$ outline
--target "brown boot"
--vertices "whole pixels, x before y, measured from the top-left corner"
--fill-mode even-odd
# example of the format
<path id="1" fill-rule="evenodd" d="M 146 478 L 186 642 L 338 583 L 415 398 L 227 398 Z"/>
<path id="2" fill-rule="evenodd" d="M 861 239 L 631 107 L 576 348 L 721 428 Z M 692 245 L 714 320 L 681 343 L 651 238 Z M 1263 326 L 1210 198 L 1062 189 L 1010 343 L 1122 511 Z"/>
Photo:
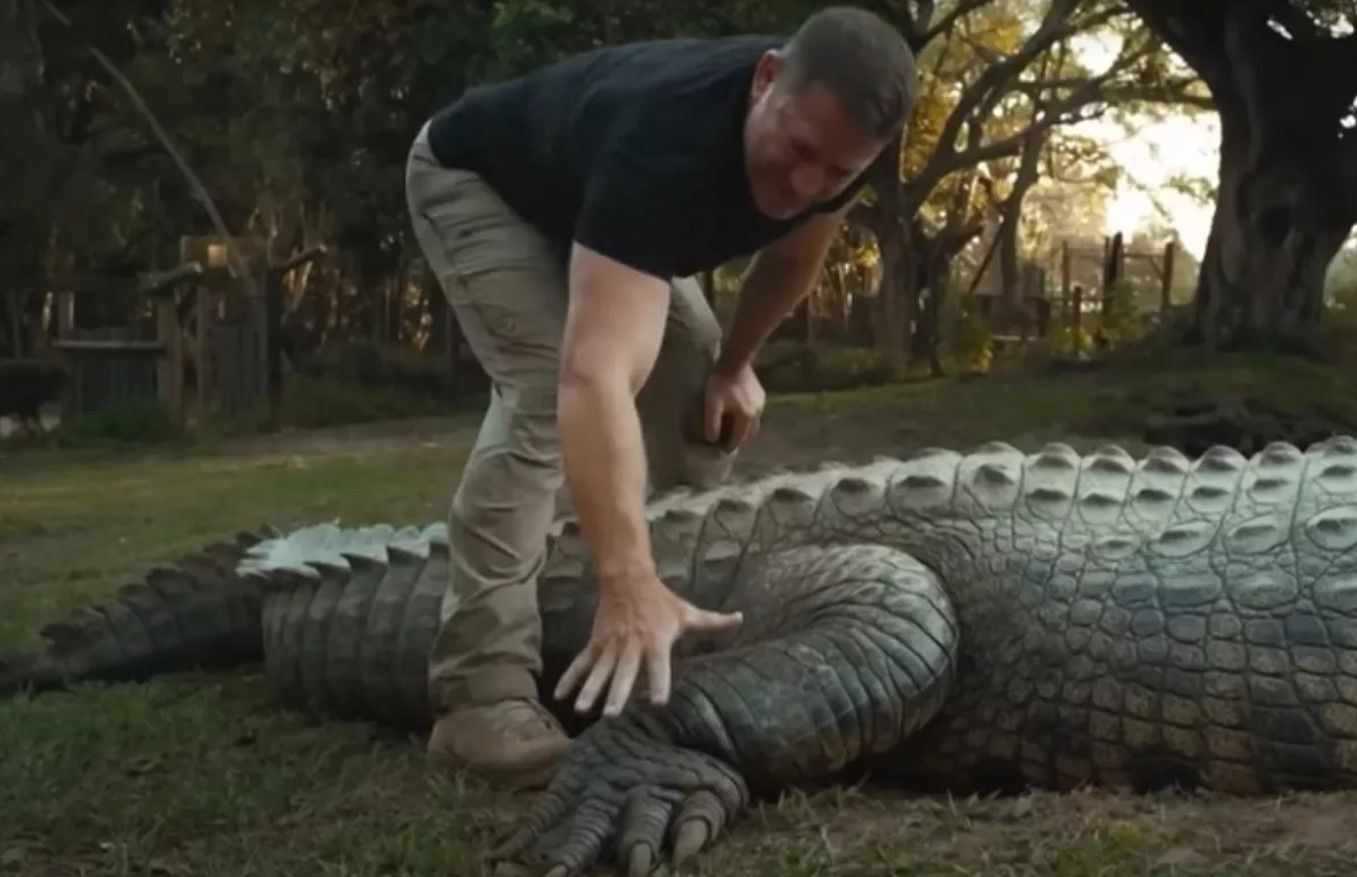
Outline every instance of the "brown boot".
<path id="1" fill-rule="evenodd" d="M 532 789 L 544 787 L 554 774 L 571 740 L 560 724 L 537 700 L 518 698 L 487 704 L 473 704 L 453 709 L 439 717 L 429 735 L 427 754 L 433 762 L 455 769 L 466 769 L 490 781 L 515 789 Z"/>

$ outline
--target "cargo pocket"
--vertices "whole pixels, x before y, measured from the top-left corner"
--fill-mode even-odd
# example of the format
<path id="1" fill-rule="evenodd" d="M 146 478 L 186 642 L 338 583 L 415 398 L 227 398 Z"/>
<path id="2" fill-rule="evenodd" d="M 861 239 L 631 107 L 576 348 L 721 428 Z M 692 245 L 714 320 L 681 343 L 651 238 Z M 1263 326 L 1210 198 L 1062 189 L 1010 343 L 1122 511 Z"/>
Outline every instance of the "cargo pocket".
<path id="1" fill-rule="evenodd" d="M 422 208 L 422 213 L 442 243 L 450 263 L 460 276 L 465 279 L 496 270 L 530 270 L 550 259 L 551 254 L 543 236 L 516 213 L 478 175 L 450 173 L 434 187 Z"/>
<path id="2" fill-rule="evenodd" d="M 420 207 L 420 214 L 437 240 L 443 262 L 441 284 L 475 355 L 496 383 L 553 382 L 564 323 L 566 274 L 544 237 L 512 211 L 484 181 L 471 174 L 448 174 L 434 186 Z"/>

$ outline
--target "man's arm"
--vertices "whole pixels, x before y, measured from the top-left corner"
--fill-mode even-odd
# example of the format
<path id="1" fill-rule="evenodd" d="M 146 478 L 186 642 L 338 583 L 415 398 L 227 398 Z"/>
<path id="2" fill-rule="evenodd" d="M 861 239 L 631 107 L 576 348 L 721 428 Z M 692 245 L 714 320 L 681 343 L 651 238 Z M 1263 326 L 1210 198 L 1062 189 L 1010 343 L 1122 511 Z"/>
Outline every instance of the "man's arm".
<path id="1" fill-rule="evenodd" d="M 758 350 L 780 321 L 790 314 L 812 289 L 833 239 L 852 204 L 851 202 L 831 213 L 817 214 L 795 229 L 759 252 L 745 278 L 727 339 L 724 344 L 716 370 L 729 375 L 751 365 Z"/>
<path id="2" fill-rule="evenodd" d="M 570 264 L 568 305 L 559 372 L 557 414 L 566 474 L 585 538 L 590 543 L 601 576 L 606 579 L 649 572 L 653 567 L 642 505 L 646 474 L 641 428 L 634 400 L 653 367 L 661 345 L 668 308 L 669 287 L 662 281 L 576 244 Z"/>
<path id="3" fill-rule="evenodd" d="M 723 444 L 731 451 L 748 441 L 757 431 L 766 396 L 753 370 L 754 356 L 779 322 L 786 317 L 811 290 L 835 235 L 852 202 L 831 213 L 817 215 L 759 252 L 745 278 L 730 331 L 708 381 L 704 409 L 705 440 L 713 444 L 723 441 L 723 422 L 729 420 L 730 430 Z"/>
<path id="4" fill-rule="evenodd" d="M 563 675 L 555 691 L 558 698 L 573 690 L 588 671 L 576 708 L 587 711 L 610 676 L 614 676 L 605 714 L 616 714 L 627 699 L 644 658 L 652 699 L 662 703 L 668 698 L 670 649 L 675 639 L 691 629 L 723 629 L 740 622 L 739 616 L 699 611 L 669 591 L 656 573 L 644 512 L 646 459 L 635 398 L 651 371 L 661 345 L 669 307 L 669 284 L 576 244 L 572 254 L 569 282 L 570 290 L 559 371 L 557 413 L 565 469 L 583 535 L 598 568 L 600 602 L 590 643 Z"/>

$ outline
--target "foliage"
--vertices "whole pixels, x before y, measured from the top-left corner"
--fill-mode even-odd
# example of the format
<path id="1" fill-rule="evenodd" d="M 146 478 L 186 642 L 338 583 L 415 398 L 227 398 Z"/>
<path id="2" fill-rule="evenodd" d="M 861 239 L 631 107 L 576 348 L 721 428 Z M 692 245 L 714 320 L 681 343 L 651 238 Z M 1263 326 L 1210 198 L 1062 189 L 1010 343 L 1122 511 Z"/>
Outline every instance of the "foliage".
<path id="1" fill-rule="evenodd" d="M 282 424 L 287 427 L 310 428 L 419 417 L 446 415 L 457 409 L 447 397 L 433 396 L 395 387 L 378 388 L 327 377 L 301 375 L 288 382 L 285 389 L 281 413 Z"/>
<path id="2" fill-rule="evenodd" d="M 1096 320 L 1095 337 L 1101 336 L 1110 347 L 1115 347 L 1127 342 L 1135 340 L 1142 336 L 1146 327 L 1134 285 L 1121 280 L 1113 285 L 1110 295 L 1104 299 L 1105 310 L 1099 314 Z"/>
<path id="3" fill-rule="evenodd" d="M 908 333 L 911 356 L 932 359 L 940 334 L 937 290 L 950 288 L 956 257 L 973 270 L 993 264 L 1012 287 L 1018 274 L 1015 239 L 1032 236 L 1023 249 L 1049 252 L 1057 238 L 1036 212 L 1023 211 L 1022 204 L 1041 177 L 1069 177 L 1076 202 L 1091 202 L 1091 213 L 1117 179 L 1117 171 L 1087 138 L 1065 131 L 1082 123 L 1135 108 L 1203 100 L 1197 80 L 1116 0 L 1050 0 L 1036 5 L 1015 0 L 992 0 L 968 6 L 920 55 L 922 92 L 901 156 L 896 197 L 876 199 L 883 208 L 860 210 L 861 218 L 883 242 L 885 294 L 877 323 L 889 348 Z M 1076 211 L 1061 212 L 1049 189 L 1044 194 L 1053 217 L 1069 216 Z M 985 255 L 996 248 L 1001 257 L 993 262 Z M 902 331 L 906 321 L 915 325 L 911 333 Z"/>
<path id="4" fill-rule="evenodd" d="M 111 54 L 151 104 L 208 188 L 234 232 L 261 240 L 274 261 L 317 242 L 327 243 L 335 256 L 286 278 L 286 321 L 298 357 L 326 345 L 371 337 L 381 288 L 398 289 L 405 316 L 390 341 L 419 344 L 429 291 L 408 227 L 401 182 L 410 138 L 429 114 L 476 83 L 494 81 L 593 46 L 647 37 L 790 30 L 822 2 L 800 0 L 564 2 L 560 0 L 466 0 L 453 4 L 385 0 L 353 6 L 306 0 L 259 4 L 233 0 L 73 0 L 63 6 L 85 38 Z M 1025 197 L 1012 189 L 1024 131 L 1045 125 L 1042 175 L 1085 190 L 1106 186 L 1113 172 L 1094 144 L 1056 130 L 1067 123 L 1141 99 L 1148 89 L 1179 81 L 1162 52 L 1142 51 L 1136 24 L 1109 0 L 1048 0 L 1036 6 L 1012 0 L 945 4 L 872 3 L 920 44 L 923 91 L 904 150 L 902 179 L 921 188 L 902 204 L 901 228 L 917 213 L 925 237 L 936 240 L 954 213 L 963 245 L 979 223 L 993 224 L 1003 199 Z M 124 99 L 83 57 L 71 34 L 46 26 L 48 114 L 60 142 L 53 160 L 64 164 L 65 196 L 52 200 L 49 216 L 25 226 L 25 237 L 0 240 L 0 250 L 37 254 L 38 288 L 55 289 L 93 273 L 166 268 L 176 261 L 179 235 L 210 232 L 203 210 Z M 945 273 L 946 245 L 937 259 L 885 261 L 880 241 L 851 226 L 837 240 L 814 299 L 819 312 L 837 314 L 880 283 L 912 282 L 897 267 L 917 261 Z M 1041 209 L 1019 212 L 1030 247 L 1052 240 L 1065 197 L 1038 187 Z M 1079 60 L 1073 41 L 1095 37 L 1124 45 L 1112 75 L 1085 93 L 1079 85 L 1107 72 Z M 25 307 L 39 313 L 41 298 L 33 295 Z"/>
<path id="5" fill-rule="evenodd" d="M 756 364 L 756 370 L 765 388 L 772 393 L 822 392 L 885 384 L 902 378 L 904 365 L 900 358 L 870 348 L 849 346 L 834 342 L 804 342 L 792 340 L 778 340 L 765 346 Z"/>
<path id="6" fill-rule="evenodd" d="M 943 303 L 944 312 L 941 321 L 941 356 L 953 369 L 967 373 L 984 373 L 990 371 L 994 357 L 994 331 L 976 305 L 974 298 L 953 293 L 947 295 Z"/>
<path id="7" fill-rule="evenodd" d="M 84 448 L 106 445 L 139 444 L 158 444 L 184 437 L 159 401 L 151 399 L 118 404 L 101 411 L 81 415 L 61 421 L 48 436 L 51 445 L 66 448 Z"/>
<path id="8" fill-rule="evenodd" d="M 391 389 L 417 395 L 450 399 L 457 393 L 457 388 L 446 357 L 422 354 L 403 348 L 375 345 L 361 341 L 334 346 L 311 358 L 301 370 L 305 376 L 335 380 L 374 390 Z"/>

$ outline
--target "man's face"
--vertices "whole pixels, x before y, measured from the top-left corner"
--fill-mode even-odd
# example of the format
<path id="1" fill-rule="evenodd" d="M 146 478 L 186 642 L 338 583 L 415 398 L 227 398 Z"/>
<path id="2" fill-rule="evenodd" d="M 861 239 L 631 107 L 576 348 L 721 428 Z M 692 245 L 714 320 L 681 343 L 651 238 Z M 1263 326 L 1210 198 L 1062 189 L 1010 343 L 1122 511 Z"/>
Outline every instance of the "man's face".
<path id="1" fill-rule="evenodd" d="M 889 141 L 862 127 L 845 111 L 837 97 L 824 85 L 813 81 L 797 91 L 778 78 L 783 62 L 776 52 L 768 52 L 760 62 L 753 81 L 744 136 L 747 169 L 753 197 L 760 211 L 773 218 L 788 218 L 819 202 L 833 198 L 870 164 Z"/>

